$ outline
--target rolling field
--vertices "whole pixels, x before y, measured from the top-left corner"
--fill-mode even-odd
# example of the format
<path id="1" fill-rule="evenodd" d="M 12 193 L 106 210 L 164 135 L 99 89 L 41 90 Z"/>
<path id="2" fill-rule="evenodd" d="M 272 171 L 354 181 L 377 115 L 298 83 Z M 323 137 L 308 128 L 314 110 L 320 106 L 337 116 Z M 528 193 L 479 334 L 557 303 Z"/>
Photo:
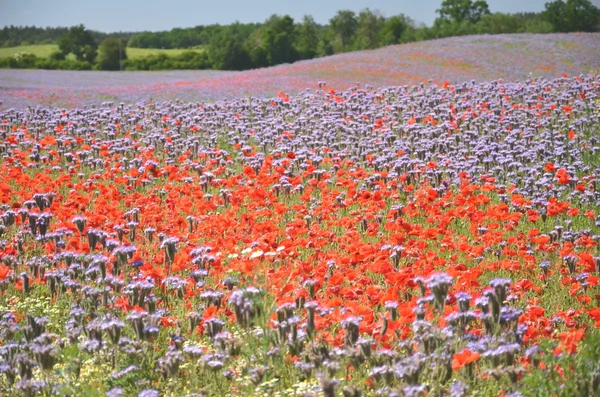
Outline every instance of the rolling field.
<path id="1" fill-rule="evenodd" d="M 55 105 L 72 107 L 107 101 L 133 103 L 140 101 L 160 101 L 176 99 L 183 101 L 213 101 L 250 96 L 265 97 L 280 93 L 297 94 L 307 89 L 316 90 L 320 81 L 326 82 L 326 89 L 343 90 L 359 85 L 377 87 L 418 84 L 432 82 L 440 84 L 446 81 L 456 83 L 474 80 L 478 82 L 502 79 L 506 81 L 524 80 L 541 77 L 554 78 L 566 73 L 574 75 L 600 71 L 600 34 L 567 34 L 533 35 L 510 35 L 458 37 L 388 47 L 375 50 L 350 53 L 269 68 L 242 72 L 203 71 L 127 72 L 92 72 L 29 70 L 0 70 L 0 106 L 22 108 L 35 104 Z"/>
<path id="2" fill-rule="evenodd" d="M 0 58 L 5 58 L 20 52 L 29 52 L 41 58 L 46 58 L 50 56 L 50 54 L 58 50 L 58 45 L 54 44 L 45 44 L 41 45 L 32 45 L 0 48 Z M 128 57 L 132 59 L 138 58 L 150 55 L 155 55 L 163 53 L 171 56 L 178 55 L 185 51 L 189 51 L 190 50 L 178 49 L 153 49 L 131 48 L 127 47 L 126 51 Z M 191 49 L 191 51 L 203 51 L 200 49 Z"/>
<path id="3" fill-rule="evenodd" d="M 466 37 L 392 47 L 249 72 L 86 73 L 2 70 L 0 121 L 0 359 L 0 396 L 280 396 L 543 397 L 600 395 L 600 119 L 599 35 L 521 35 Z"/>

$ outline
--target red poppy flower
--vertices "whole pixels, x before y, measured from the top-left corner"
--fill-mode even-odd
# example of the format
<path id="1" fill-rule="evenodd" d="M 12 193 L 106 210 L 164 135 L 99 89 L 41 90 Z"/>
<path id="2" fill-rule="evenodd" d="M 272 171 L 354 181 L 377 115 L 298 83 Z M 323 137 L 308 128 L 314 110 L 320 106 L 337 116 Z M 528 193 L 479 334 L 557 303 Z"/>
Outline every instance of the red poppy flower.
<path id="1" fill-rule="evenodd" d="M 468 349 L 464 349 L 464 350 L 458 353 L 454 354 L 452 362 L 452 369 L 456 371 L 464 366 L 472 363 L 477 361 L 480 357 L 480 353 L 476 352 L 472 352 L 472 351 Z"/>

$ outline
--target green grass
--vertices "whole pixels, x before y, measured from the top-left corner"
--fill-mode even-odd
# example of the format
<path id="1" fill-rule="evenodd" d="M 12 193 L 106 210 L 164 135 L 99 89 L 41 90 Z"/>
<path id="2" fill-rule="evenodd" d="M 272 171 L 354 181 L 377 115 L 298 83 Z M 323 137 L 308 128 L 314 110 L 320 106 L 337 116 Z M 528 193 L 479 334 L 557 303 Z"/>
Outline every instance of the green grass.
<path id="1" fill-rule="evenodd" d="M 46 58 L 50 56 L 50 54 L 58 49 L 58 45 L 52 44 L 43 44 L 39 45 L 31 45 L 11 47 L 6 47 L 0 48 L 0 58 L 6 58 L 20 52 L 28 52 L 32 53 L 37 56 L 42 58 Z"/>
<path id="2" fill-rule="evenodd" d="M 138 58 L 150 55 L 155 55 L 163 53 L 167 55 L 174 56 L 179 55 L 184 52 L 189 51 L 199 52 L 203 52 L 203 48 L 181 49 L 153 49 L 131 48 L 128 47 L 126 51 L 127 51 L 127 56 L 132 59 Z"/>
<path id="3" fill-rule="evenodd" d="M 58 45 L 54 44 L 43 44 L 41 45 L 31 45 L 11 47 L 0 48 L 0 58 L 6 58 L 20 52 L 29 52 L 41 58 L 45 58 L 49 57 L 51 53 L 58 50 Z M 171 56 L 175 56 L 187 51 L 203 52 L 202 48 L 184 49 L 153 49 L 131 48 L 127 48 L 126 52 L 129 58 L 134 59 L 151 55 L 155 55 L 163 53 Z"/>

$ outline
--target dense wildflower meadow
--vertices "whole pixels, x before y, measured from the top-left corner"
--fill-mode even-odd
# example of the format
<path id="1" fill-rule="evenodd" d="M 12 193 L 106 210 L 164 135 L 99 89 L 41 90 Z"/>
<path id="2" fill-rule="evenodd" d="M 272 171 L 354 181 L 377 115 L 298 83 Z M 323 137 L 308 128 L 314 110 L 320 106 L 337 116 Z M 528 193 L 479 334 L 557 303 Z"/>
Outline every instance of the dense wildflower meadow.
<path id="1" fill-rule="evenodd" d="M 376 88 L 357 85 L 341 91 L 319 84 L 320 89 L 265 98 L 251 97 L 214 101 L 149 101 L 63 108 L 38 106 L 0 110 L 0 396 L 591 396 L 600 394 L 600 185 L 600 76 L 596 74 L 564 75 L 558 78 L 427 83 Z"/>

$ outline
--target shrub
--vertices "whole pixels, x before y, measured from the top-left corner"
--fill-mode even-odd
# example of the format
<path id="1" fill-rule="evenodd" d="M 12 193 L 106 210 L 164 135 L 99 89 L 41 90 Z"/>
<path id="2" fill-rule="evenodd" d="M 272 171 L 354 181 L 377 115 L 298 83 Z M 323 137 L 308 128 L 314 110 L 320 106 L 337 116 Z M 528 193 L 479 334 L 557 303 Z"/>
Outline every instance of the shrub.
<path id="1" fill-rule="evenodd" d="M 97 61 L 97 68 L 103 70 L 118 70 L 122 69 L 122 61 L 127 59 L 125 44 L 116 38 L 107 38 L 100 44 Z"/>
<path id="2" fill-rule="evenodd" d="M 25 69 L 35 68 L 35 65 L 38 58 L 34 54 L 27 52 L 18 52 L 7 58 L 8 67 L 12 68 Z"/>

